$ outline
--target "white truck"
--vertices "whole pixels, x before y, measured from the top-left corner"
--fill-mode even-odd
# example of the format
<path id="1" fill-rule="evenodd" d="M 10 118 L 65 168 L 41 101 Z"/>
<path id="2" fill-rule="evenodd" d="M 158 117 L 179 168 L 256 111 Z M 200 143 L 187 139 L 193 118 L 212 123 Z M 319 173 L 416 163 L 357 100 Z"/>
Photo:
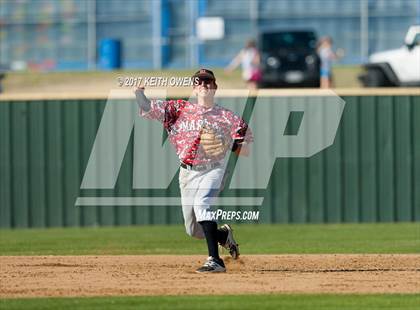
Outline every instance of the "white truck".
<path id="1" fill-rule="evenodd" d="M 420 25 L 414 25 L 409 28 L 405 38 L 405 44 L 400 48 L 372 54 L 369 58 L 369 62 L 364 65 L 365 73 L 358 77 L 359 79 L 365 87 L 420 86 Z"/>

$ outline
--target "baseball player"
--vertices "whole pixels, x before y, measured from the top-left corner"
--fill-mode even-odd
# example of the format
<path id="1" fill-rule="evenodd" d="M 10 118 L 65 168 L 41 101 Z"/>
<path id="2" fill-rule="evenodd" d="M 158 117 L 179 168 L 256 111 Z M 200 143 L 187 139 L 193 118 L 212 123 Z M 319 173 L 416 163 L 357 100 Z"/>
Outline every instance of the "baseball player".
<path id="1" fill-rule="evenodd" d="M 231 111 L 215 103 L 214 96 L 217 89 L 216 79 L 212 71 L 205 69 L 201 69 L 193 75 L 193 94 L 198 98 L 194 101 L 176 100 L 149 100 L 144 94 L 144 88 L 140 87 L 135 90 L 136 100 L 139 107 L 139 113 L 141 117 L 160 121 L 168 133 L 168 137 L 180 160 L 180 166 L 179 181 L 183 216 L 187 234 L 195 238 L 206 239 L 207 243 L 209 256 L 204 265 L 195 271 L 199 273 L 225 272 L 226 270 L 223 260 L 219 256 L 219 244 L 228 250 L 233 259 L 237 259 L 239 255 L 239 248 L 233 236 L 233 231 L 230 226 L 226 224 L 218 228 L 212 207 L 219 193 L 223 188 L 228 154 L 232 151 L 239 155 L 248 156 L 249 152 L 248 144 L 253 140 L 251 131 L 243 120 Z"/>

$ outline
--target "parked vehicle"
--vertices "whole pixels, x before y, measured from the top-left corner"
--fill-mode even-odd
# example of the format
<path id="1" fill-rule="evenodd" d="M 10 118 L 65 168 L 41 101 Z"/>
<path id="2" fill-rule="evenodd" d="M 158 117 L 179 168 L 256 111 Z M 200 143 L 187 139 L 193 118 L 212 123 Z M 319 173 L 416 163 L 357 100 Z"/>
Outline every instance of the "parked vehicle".
<path id="1" fill-rule="evenodd" d="M 369 57 L 369 62 L 364 65 L 365 71 L 359 78 L 363 85 L 367 87 L 401 86 L 420 86 L 420 25 L 414 25 L 409 28 L 405 38 L 405 43 L 401 48 L 375 53 Z"/>
<path id="2" fill-rule="evenodd" d="M 2 80 L 6 77 L 6 73 L 7 73 L 9 68 L 7 68 L 9 67 L 1 64 L 0 65 L 0 95 L 3 91 Z"/>
<path id="3" fill-rule="evenodd" d="M 264 31 L 259 34 L 258 41 L 258 46 L 262 56 L 261 63 L 262 78 L 259 84 L 259 88 L 276 87 L 320 87 L 320 61 L 316 51 L 317 36 L 314 31 L 308 30 L 284 31 L 274 30 L 276 31 Z"/>

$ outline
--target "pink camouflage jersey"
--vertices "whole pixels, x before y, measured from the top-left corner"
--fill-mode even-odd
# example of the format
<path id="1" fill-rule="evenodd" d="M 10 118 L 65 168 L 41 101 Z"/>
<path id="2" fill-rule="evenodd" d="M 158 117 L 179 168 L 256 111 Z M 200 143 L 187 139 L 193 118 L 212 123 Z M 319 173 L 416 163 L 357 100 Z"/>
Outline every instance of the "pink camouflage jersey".
<path id="1" fill-rule="evenodd" d="M 224 154 L 217 158 L 206 156 L 203 149 L 200 145 L 200 132 L 203 126 L 211 128 L 215 131 L 216 135 L 220 135 L 231 147 L 234 141 L 239 144 L 252 142 L 253 138 L 251 130 L 241 117 L 237 116 L 230 110 L 216 104 L 212 107 L 207 109 L 199 104 L 183 100 L 151 100 L 151 108 L 147 113 L 140 108 L 139 115 L 145 118 L 157 120 L 161 122 L 168 133 L 168 137 L 171 143 L 175 148 L 177 154 L 181 162 L 191 165 L 205 164 L 222 160 L 226 154 Z"/>

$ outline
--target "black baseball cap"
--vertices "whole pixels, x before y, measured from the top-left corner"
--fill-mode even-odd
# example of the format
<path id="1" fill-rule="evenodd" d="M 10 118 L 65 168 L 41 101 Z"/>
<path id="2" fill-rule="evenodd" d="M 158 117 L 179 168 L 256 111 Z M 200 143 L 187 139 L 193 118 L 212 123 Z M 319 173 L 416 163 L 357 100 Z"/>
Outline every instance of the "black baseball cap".
<path id="1" fill-rule="evenodd" d="M 202 68 L 203 69 L 198 70 L 193 76 L 193 78 L 197 78 L 195 77 L 202 78 L 206 78 L 210 79 L 214 81 L 216 81 L 216 79 L 213 72 L 210 70 Z"/>

